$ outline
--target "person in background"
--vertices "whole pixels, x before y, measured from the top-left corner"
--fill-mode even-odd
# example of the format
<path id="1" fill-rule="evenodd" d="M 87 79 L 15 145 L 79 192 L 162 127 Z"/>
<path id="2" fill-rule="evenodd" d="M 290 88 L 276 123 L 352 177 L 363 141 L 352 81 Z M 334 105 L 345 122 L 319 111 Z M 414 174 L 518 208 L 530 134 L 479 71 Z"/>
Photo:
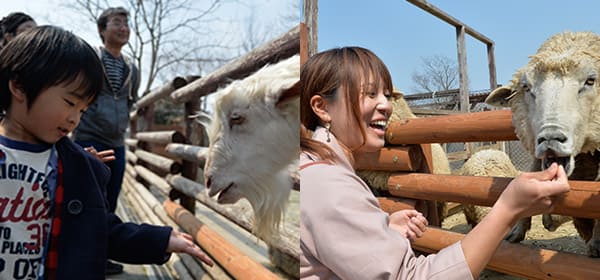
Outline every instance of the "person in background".
<path id="1" fill-rule="evenodd" d="M 24 13 L 20 12 L 13 12 L 3 18 L 0 22 L 0 31 L 2 35 L 0 39 L 0 46 L 4 46 L 13 38 L 19 34 L 25 31 L 37 26 L 36 22 L 34 21 L 32 17 Z"/>
<path id="2" fill-rule="evenodd" d="M 393 89 L 390 73 L 382 61 L 369 50 L 358 47 L 344 47 L 324 51 L 309 58 L 301 70 L 301 149 L 300 162 L 301 238 L 300 275 L 302 279 L 476 279 L 490 259 L 502 240 L 519 218 L 552 211 L 557 195 L 570 190 L 563 167 L 555 164 L 545 171 L 536 173 L 523 173 L 511 181 L 494 205 L 489 214 L 461 241 L 428 256 L 416 256 L 411 249 L 410 240 L 421 236 L 425 230 L 426 220 L 414 210 L 400 211 L 389 215 L 380 208 L 376 198 L 365 183 L 354 172 L 353 157 L 360 153 L 377 151 L 383 147 L 386 124 L 392 110 L 389 100 Z"/>
<path id="3" fill-rule="evenodd" d="M 122 48 L 128 43 L 130 32 L 128 21 L 129 12 L 121 7 L 111 7 L 103 11 L 97 20 L 97 27 L 103 46 L 98 48 L 97 52 L 102 62 L 103 76 L 103 86 L 95 101 L 82 116 L 80 124 L 73 133 L 73 138 L 80 146 L 99 151 L 114 150 L 114 160 L 106 162 L 111 171 L 111 176 L 107 190 L 107 196 L 110 212 L 115 212 L 125 169 L 125 147 L 124 140 L 126 130 L 129 124 L 129 112 L 136 99 L 139 86 L 139 72 L 132 60 L 122 53 Z M 107 265 L 107 274 L 117 274 L 123 271 L 123 266 L 108 260 Z"/>

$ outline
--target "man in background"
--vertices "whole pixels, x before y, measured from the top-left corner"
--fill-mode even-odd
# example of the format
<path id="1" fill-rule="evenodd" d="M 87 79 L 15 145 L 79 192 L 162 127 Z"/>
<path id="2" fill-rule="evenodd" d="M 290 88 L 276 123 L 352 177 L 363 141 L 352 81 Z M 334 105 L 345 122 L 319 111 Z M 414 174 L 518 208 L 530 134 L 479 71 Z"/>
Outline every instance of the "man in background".
<path id="1" fill-rule="evenodd" d="M 136 66 L 121 51 L 124 45 L 128 43 L 130 32 L 128 21 L 129 12 L 121 7 L 105 9 L 97 20 L 97 28 L 103 44 L 98 50 L 98 54 L 101 59 L 104 70 L 104 82 L 102 91 L 98 95 L 96 101 L 83 113 L 80 124 L 73 133 L 74 140 L 83 147 L 92 147 L 98 151 L 114 149 L 114 161 L 106 162 L 111 171 L 110 182 L 107 187 L 107 198 L 109 205 L 108 211 L 114 213 L 121 188 L 125 167 L 125 146 L 124 142 L 125 132 L 129 123 L 129 112 L 136 99 L 139 86 L 139 72 Z M 117 274 L 123 272 L 123 266 L 113 262 L 107 261 L 106 275 Z"/>

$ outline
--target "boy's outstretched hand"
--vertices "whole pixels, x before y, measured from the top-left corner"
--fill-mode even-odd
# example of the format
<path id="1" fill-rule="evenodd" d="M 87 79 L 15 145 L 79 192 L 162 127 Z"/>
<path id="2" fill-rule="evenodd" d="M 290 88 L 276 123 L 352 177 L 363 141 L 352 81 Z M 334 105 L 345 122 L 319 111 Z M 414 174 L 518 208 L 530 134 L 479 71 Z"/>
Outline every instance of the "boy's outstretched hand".
<path id="1" fill-rule="evenodd" d="M 206 264 L 212 267 L 214 264 L 210 258 L 194 243 L 192 238 L 190 234 L 180 232 L 175 229 L 173 229 L 170 236 L 167 251 L 169 253 L 185 253 L 195 257 L 199 259 Z"/>

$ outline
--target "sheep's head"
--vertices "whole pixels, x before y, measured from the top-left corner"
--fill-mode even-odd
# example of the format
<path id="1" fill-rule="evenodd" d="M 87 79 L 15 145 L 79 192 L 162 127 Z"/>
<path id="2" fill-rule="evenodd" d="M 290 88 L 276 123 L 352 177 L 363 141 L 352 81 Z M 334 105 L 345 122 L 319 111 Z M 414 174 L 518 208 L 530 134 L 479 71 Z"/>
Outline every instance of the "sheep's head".
<path id="1" fill-rule="evenodd" d="M 575 165 L 574 159 L 577 154 L 596 150 L 600 145 L 600 139 L 598 131 L 600 124 L 598 113 L 600 101 L 598 87 L 598 76 L 600 72 L 600 36 L 590 33 L 563 33 L 549 39 L 530 60 L 528 64 L 516 72 L 509 85 L 495 89 L 485 101 L 490 104 L 503 107 L 510 106 L 513 112 L 513 123 L 520 140 L 528 151 L 537 158 L 542 160 L 542 169 L 548 168 L 553 161 L 564 166 L 569 175 L 573 172 Z"/>
<path id="2" fill-rule="evenodd" d="M 204 171 L 206 187 L 210 196 L 216 196 L 219 203 L 233 203 L 243 197 L 248 199 L 252 206 L 255 214 L 255 233 L 259 236 L 266 238 L 277 229 L 292 187 L 288 166 L 297 159 L 299 147 L 299 57 L 295 56 L 280 63 L 265 67 L 247 78 L 234 82 L 217 93 L 213 119 L 208 129 L 210 144 Z"/>

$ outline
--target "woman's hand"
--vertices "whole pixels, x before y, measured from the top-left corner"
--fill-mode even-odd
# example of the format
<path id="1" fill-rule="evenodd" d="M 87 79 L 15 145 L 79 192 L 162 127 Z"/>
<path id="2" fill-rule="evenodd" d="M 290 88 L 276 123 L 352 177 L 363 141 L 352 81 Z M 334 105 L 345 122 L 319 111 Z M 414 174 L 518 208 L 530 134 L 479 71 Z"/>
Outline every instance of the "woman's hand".
<path id="1" fill-rule="evenodd" d="M 521 174 L 511 181 L 498 199 L 497 204 L 510 213 L 514 214 L 515 221 L 520 218 L 531 216 L 543 213 L 548 213 L 552 211 L 554 207 L 554 203 L 560 194 L 568 192 L 570 189 L 568 184 L 568 180 L 563 167 L 554 162 L 549 168 L 543 171 L 530 173 L 526 172 Z"/>
<path id="2" fill-rule="evenodd" d="M 389 217 L 389 227 L 395 230 L 401 234 L 405 237 L 412 241 L 422 236 L 425 231 L 428 224 L 426 219 L 423 214 L 415 210 L 401 210 L 391 214 Z"/>

